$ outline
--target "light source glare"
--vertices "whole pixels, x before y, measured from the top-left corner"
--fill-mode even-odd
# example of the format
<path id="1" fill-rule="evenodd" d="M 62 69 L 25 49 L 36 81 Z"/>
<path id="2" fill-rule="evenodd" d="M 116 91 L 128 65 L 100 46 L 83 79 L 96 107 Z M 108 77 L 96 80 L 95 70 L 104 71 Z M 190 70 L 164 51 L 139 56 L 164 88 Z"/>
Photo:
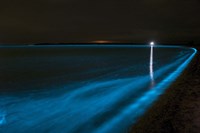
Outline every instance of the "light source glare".
<path id="1" fill-rule="evenodd" d="M 152 41 L 151 43 L 150 41 L 150 45 L 153 46 L 156 44 Z"/>

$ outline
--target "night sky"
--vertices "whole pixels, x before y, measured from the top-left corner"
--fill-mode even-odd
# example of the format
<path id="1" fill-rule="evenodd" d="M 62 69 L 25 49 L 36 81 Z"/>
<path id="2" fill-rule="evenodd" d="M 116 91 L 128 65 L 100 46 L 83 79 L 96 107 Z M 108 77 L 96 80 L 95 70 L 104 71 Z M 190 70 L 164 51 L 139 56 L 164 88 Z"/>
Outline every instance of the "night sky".
<path id="1" fill-rule="evenodd" d="M 200 0 L 2 0 L 0 6 L 0 44 L 19 43 L 63 43 L 90 42 L 96 40 L 110 40 L 122 42 L 146 42 L 150 40 L 154 40 L 158 42 L 166 43 L 172 43 L 189 42 L 193 41 L 196 43 L 200 42 Z"/>

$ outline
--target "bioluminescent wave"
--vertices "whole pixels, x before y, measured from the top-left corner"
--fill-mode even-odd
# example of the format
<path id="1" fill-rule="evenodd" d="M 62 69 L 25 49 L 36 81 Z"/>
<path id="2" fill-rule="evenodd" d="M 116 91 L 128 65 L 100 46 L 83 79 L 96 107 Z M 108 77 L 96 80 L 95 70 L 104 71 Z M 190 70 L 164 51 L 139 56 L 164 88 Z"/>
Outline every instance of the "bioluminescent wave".
<path id="1" fill-rule="evenodd" d="M 38 47 L 5 48 L 0 48 L 0 57 L 1 65 L 0 70 L 3 76 L 0 76 L 0 98 L 0 133 L 13 133 L 17 132 L 24 133 L 46 132 L 53 133 L 106 133 L 115 132 L 120 133 L 127 132 L 131 125 L 135 123 L 139 117 L 143 115 L 146 111 L 159 97 L 169 86 L 180 75 L 190 62 L 196 53 L 196 49 L 182 47 L 136 46 L 70 46 Z M 13 51 L 12 55 L 8 54 Z"/>
<path id="2" fill-rule="evenodd" d="M 5 113 L 0 111 L 0 125 L 3 125 L 5 122 Z"/>

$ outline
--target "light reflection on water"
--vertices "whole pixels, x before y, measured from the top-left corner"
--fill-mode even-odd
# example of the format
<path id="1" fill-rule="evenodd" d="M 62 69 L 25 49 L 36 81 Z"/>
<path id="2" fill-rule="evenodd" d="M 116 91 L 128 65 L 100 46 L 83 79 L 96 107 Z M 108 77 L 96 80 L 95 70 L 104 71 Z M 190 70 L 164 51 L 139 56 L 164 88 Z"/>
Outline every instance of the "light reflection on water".
<path id="1" fill-rule="evenodd" d="M 149 65 L 150 63 L 149 69 L 150 67 L 150 73 L 151 83 L 151 87 L 153 87 L 155 83 L 154 78 L 153 65 L 153 45 L 149 46 L 151 47 L 150 50 L 151 48 L 150 53 L 150 62 Z"/>
<path id="2" fill-rule="evenodd" d="M 149 70 L 151 72 L 148 74 L 133 76 L 129 76 L 121 78 L 100 78 L 86 83 L 74 88 L 70 92 L 64 91 L 59 95 L 56 94 L 52 97 L 48 97 L 48 93 L 43 97 L 38 98 L 37 96 L 41 92 L 36 92 L 32 94 L 25 93 L 23 96 L 3 95 L 0 96 L 0 132 L 4 133 L 21 132 L 43 132 L 64 133 L 68 132 L 72 133 L 83 132 L 95 132 L 99 133 L 116 132 L 126 132 L 130 125 L 136 122 L 137 118 L 140 117 L 165 90 L 180 74 L 191 60 L 196 53 L 196 49 L 186 49 L 186 53 L 175 60 L 153 71 L 153 47 L 151 47 Z M 130 67 L 128 67 L 122 71 L 112 72 L 111 75 L 129 72 Z M 70 87 L 65 85 L 62 90 L 66 90 Z M 150 82 L 151 86 L 151 89 L 147 89 Z M 185 49 L 180 49 L 180 51 L 184 51 Z"/>

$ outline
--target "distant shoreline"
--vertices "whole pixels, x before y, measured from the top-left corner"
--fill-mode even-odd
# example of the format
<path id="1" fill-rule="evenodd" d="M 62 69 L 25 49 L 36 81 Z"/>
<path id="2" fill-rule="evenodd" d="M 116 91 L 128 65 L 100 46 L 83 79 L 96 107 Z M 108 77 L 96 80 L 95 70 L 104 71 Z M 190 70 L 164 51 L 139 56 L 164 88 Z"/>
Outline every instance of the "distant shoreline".
<path id="1" fill-rule="evenodd" d="M 31 43 L 13 44 L 15 43 L 6 44 L 0 43 L 0 46 L 39 46 L 37 45 L 42 46 L 43 46 L 47 45 L 45 46 L 56 45 L 64 45 L 62 46 L 67 45 L 148 45 L 148 42 L 144 43 L 139 43 L 135 42 L 137 43 L 126 42 L 122 43 L 123 42 L 106 43 L 96 43 L 91 42 L 87 43 Z M 173 45 L 178 46 L 176 45 L 181 46 L 194 47 L 198 46 L 197 44 L 189 43 L 156 43 L 159 45 L 164 45 L 175 46 Z"/>

